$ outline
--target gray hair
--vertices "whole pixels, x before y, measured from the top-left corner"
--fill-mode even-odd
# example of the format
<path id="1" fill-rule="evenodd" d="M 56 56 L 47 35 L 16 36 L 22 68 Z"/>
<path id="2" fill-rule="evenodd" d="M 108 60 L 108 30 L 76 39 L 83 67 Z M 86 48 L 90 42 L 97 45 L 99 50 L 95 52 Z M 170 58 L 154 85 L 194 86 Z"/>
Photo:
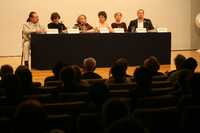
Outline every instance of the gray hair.
<path id="1" fill-rule="evenodd" d="M 96 62 L 95 58 L 91 57 L 87 58 L 85 58 L 83 62 L 84 69 L 87 71 L 94 71 L 96 67 Z"/>

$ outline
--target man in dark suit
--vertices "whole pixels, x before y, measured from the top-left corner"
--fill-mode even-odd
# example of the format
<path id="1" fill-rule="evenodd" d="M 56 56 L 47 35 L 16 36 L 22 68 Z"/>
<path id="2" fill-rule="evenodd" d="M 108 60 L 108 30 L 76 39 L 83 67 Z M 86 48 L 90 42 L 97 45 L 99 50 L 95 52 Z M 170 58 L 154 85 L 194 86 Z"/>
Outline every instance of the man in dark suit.
<path id="1" fill-rule="evenodd" d="M 147 31 L 155 29 L 154 28 L 154 27 L 150 19 L 148 19 L 144 18 L 144 10 L 143 9 L 139 9 L 137 12 L 137 14 L 138 18 L 134 20 L 131 21 L 128 28 L 128 32 L 135 32 L 137 28 L 146 28 L 147 30 Z"/>

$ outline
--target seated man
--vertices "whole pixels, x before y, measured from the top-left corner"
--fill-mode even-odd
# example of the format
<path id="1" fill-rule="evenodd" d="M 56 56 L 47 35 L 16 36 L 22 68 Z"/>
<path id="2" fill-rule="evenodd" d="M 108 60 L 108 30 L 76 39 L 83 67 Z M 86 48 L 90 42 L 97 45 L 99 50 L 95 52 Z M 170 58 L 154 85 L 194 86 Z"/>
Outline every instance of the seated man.
<path id="1" fill-rule="evenodd" d="M 59 81 L 60 79 L 60 72 L 63 67 L 65 67 L 65 63 L 64 65 L 62 62 L 57 62 L 53 68 L 53 70 L 52 68 L 53 76 L 46 77 L 44 83 L 46 83 L 50 81 Z"/>
<path id="2" fill-rule="evenodd" d="M 179 71 L 181 68 L 181 66 L 186 59 L 186 57 L 180 54 L 179 54 L 175 57 L 174 61 L 176 68 L 176 70 L 173 70 L 169 72 L 166 72 L 168 76 L 169 77 L 171 77 L 169 76 L 175 72 Z"/>
<path id="3" fill-rule="evenodd" d="M 147 30 L 147 31 L 155 29 L 154 28 L 154 27 L 150 19 L 148 19 L 144 18 L 144 10 L 143 9 L 139 9 L 137 12 L 137 14 L 138 18 L 134 20 L 131 21 L 128 28 L 128 32 L 135 32 L 137 28 L 146 28 Z"/>
<path id="4" fill-rule="evenodd" d="M 37 13 L 33 11 L 32 12 L 31 11 L 27 20 L 27 24 L 26 22 L 23 26 L 22 32 L 23 46 L 23 55 L 24 65 L 27 67 L 29 67 L 29 62 L 30 48 L 31 34 L 34 33 L 40 34 L 42 33 L 46 33 L 46 30 L 44 26 L 39 23 L 39 17 Z"/>
<path id="5" fill-rule="evenodd" d="M 102 77 L 96 73 L 94 72 L 96 68 L 96 60 L 93 58 L 86 58 L 85 60 L 84 58 L 83 64 L 84 70 L 84 74 L 82 75 L 82 79 L 102 79 Z"/>

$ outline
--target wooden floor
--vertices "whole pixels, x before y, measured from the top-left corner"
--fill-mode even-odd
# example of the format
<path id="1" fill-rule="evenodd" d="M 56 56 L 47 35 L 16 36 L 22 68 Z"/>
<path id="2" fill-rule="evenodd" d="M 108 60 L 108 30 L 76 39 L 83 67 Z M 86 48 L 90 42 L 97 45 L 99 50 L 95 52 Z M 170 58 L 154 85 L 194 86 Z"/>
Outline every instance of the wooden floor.
<path id="1" fill-rule="evenodd" d="M 175 68 L 173 59 L 177 54 L 181 54 L 187 57 L 194 57 L 198 62 L 200 64 L 200 53 L 199 53 L 195 51 L 172 51 L 171 55 L 171 64 L 166 65 L 162 65 L 160 71 L 163 72 L 169 71 Z M 45 78 L 46 77 L 52 75 L 52 72 L 49 70 L 32 70 L 33 80 L 33 81 L 38 82 L 44 83 L 43 82 Z M 20 57 L 0 57 L 0 65 L 6 64 L 10 64 L 12 65 L 15 70 L 19 64 L 20 66 Z M 104 78 L 107 79 L 109 74 L 109 68 L 97 68 L 96 71 L 99 74 Z M 127 73 L 132 75 L 136 67 L 136 66 L 132 67 L 129 67 Z M 197 69 L 198 72 L 200 72 L 200 65 L 199 65 Z"/>

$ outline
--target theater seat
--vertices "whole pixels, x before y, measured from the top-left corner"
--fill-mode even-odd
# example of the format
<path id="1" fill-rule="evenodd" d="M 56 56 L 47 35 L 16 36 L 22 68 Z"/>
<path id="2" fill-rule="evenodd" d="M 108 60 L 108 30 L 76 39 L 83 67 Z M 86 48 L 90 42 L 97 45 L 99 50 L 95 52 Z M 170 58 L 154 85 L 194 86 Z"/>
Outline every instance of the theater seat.
<path id="1" fill-rule="evenodd" d="M 77 127 L 78 133 L 101 133 L 103 130 L 103 124 L 102 122 L 101 115 L 94 113 L 83 113 L 85 114 L 80 114 L 78 118 L 77 119 Z"/>
<path id="2" fill-rule="evenodd" d="M 175 89 L 175 87 L 164 87 L 162 88 L 152 88 L 152 95 L 162 95 L 173 94 L 177 94 L 175 93 L 179 90 Z"/>
<path id="3" fill-rule="evenodd" d="M 178 128 L 180 126 L 179 115 L 176 107 L 174 106 L 170 107 L 164 108 L 155 108 L 139 109 L 135 110 L 134 115 L 135 118 L 141 123 L 142 127 L 147 128 L 155 129 L 162 128 Z"/>
<path id="4" fill-rule="evenodd" d="M 71 102 L 57 103 L 47 103 L 43 104 L 44 107 L 48 113 L 49 114 L 65 114 L 63 113 L 71 114 L 75 114 L 79 113 L 85 109 L 86 107 L 86 103 L 82 101 L 73 101 L 75 102 Z"/>
<path id="5" fill-rule="evenodd" d="M 117 84 L 113 83 L 109 83 L 108 86 L 110 90 L 128 90 L 133 89 L 136 85 L 136 83 L 132 82 L 134 83 L 123 83 Z"/>
<path id="6" fill-rule="evenodd" d="M 87 82 L 91 85 L 93 85 L 97 83 L 105 83 L 106 79 L 89 79 L 85 80 L 82 80 Z"/>
<path id="7" fill-rule="evenodd" d="M 173 86 L 172 82 L 168 81 L 152 81 L 152 88 L 163 88 L 172 87 Z"/>
<path id="8" fill-rule="evenodd" d="M 39 82 L 33 82 L 33 86 L 36 87 L 41 87 L 42 84 Z"/>
<path id="9" fill-rule="evenodd" d="M 61 114 L 59 115 L 48 115 L 48 122 L 47 126 L 48 124 L 48 129 L 51 130 L 61 130 L 67 133 L 71 132 L 73 127 L 75 123 L 75 121 L 72 115 L 66 114 Z"/>
<path id="10" fill-rule="evenodd" d="M 45 87 L 54 86 L 62 86 L 63 84 L 63 82 L 61 81 L 48 81 L 47 82 L 46 81 L 44 85 Z"/>
<path id="11" fill-rule="evenodd" d="M 200 131 L 199 127 L 200 125 L 200 106 L 188 106 L 183 108 L 182 119 L 183 117 L 182 123 L 182 127 L 185 128 L 189 128 L 198 129 L 198 131 Z"/>
<path id="12" fill-rule="evenodd" d="M 150 96 L 142 98 L 137 99 L 136 102 L 136 108 L 162 108 L 166 107 L 177 106 L 178 102 L 178 98 L 176 96 L 172 95 L 163 95 L 161 96 Z"/>
<path id="13" fill-rule="evenodd" d="M 152 81 L 166 81 L 168 78 L 169 77 L 165 75 L 162 75 L 158 76 L 154 76 L 152 77 Z"/>

